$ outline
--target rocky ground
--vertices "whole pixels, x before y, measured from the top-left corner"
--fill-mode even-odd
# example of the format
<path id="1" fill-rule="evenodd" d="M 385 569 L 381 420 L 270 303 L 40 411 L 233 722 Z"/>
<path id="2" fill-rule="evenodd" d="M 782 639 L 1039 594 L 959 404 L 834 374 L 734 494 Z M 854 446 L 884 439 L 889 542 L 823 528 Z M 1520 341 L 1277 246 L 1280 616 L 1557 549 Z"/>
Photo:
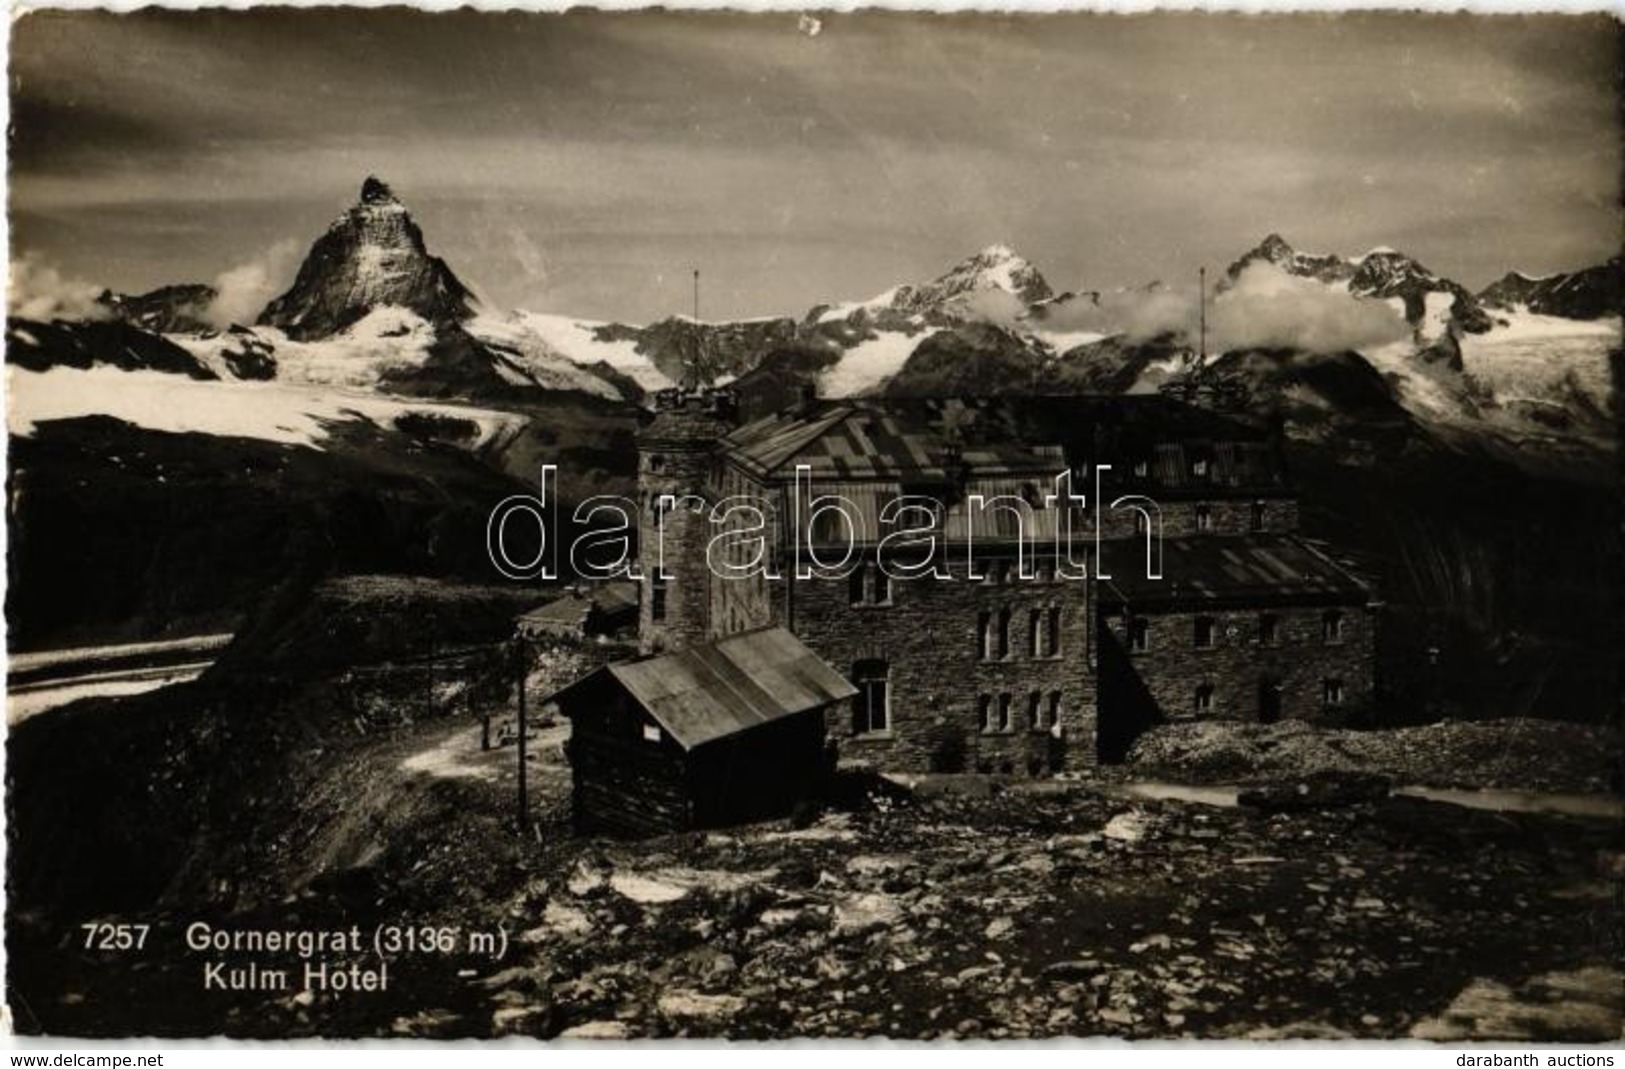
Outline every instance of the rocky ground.
<path id="1" fill-rule="evenodd" d="M 1185 783 L 1260 782 L 1321 772 L 1380 774 L 1399 784 L 1486 789 L 1571 792 L 1622 792 L 1621 740 L 1617 732 L 1601 726 L 1531 719 L 1445 722 L 1421 726 L 1375 730 L 1328 730 L 1296 721 L 1266 724 L 1213 721 L 1168 725 L 1149 731 L 1137 741 L 1127 760 L 1133 774 L 1172 777 Z"/>
<path id="2" fill-rule="evenodd" d="M 468 723 L 424 725 L 348 755 L 346 804 L 331 803 L 296 852 L 327 858 L 326 870 L 280 902 L 209 919 L 238 924 L 418 923 L 507 934 L 505 954 L 415 954 L 396 959 L 388 994 L 280 995 L 199 992 L 199 957 L 172 949 L 195 909 L 158 915 L 157 951 L 137 960 L 77 951 L 78 932 L 60 936 L 46 974 L 32 977 L 35 1019 L 47 1030 L 70 1033 L 610 1037 L 1056 1037 L 1619 1039 L 1623 1004 L 1619 891 L 1625 868 L 1617 821 L 1483 812 L 1407 798 L 1287 815 L 1131 796 L 1118 775 L 1004 785 L 976 779 L 935 783 L 911 799 L 876 789 L 860 804 L 793 825 L 783 822 L 630 843 L 571 838 L 561 728 L 546 729 L 531 747 L 532 832 L 513 831 L 514 750 L 482 751 Z"/>

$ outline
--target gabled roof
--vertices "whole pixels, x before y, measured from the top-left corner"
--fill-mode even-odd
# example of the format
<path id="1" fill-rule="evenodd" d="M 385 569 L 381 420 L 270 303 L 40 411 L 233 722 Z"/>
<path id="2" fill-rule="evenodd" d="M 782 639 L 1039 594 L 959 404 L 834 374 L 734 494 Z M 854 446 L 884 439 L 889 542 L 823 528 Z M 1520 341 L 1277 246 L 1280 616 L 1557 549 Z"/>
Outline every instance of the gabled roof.
<path id="1" fill-rule="evenodd" d="M 1144 538 L 1114 540 L 1102 545 L 1103 562 L 1111 579 L 1101 581 L 1101 603 L 1127 605 L 1134 610 L 1198 611 L 1204 608 L 1307 605 L 1365 605 L 1374 595 L 1365 582 L 1299 538 L 1290 535 L 1196 536 L 1163 539 L 1161 579 L 1147 578 Z"/>
<path id="2" fill-rule="evenodd" d="M 942 479 L 948 456 L 948 436 L 915 406 L 891 403 L 851 402 L 835 404 L 824 403 L 768 416 L 734 430 L 721 440 L 727 457 L 755 475 L 789 477 L 796 466 L 806 465 L 815 479 Z M 961 457 L 972 471 L 985 475 L 1059 471 L 1065 461 L 1059 445 L 973 440 L 960 443 Z"/>
<path id="3" fill-rule="evenodd" d="M 782 627 L 768 627 L 669 653 L 602 668 L 556 693 L 551 699 L 565 709 L 569 694 L 595 680 L 612 679 L 687 750 L 854 696 L 856 690 L 847 680 Z"/>

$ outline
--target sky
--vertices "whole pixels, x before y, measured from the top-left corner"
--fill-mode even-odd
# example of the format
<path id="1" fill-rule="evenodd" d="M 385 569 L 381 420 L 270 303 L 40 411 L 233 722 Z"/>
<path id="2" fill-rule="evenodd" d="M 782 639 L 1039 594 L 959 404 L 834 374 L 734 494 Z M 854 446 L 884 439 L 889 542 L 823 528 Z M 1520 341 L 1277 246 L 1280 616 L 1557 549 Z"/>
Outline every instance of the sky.
<path id="1" fill-rule="evenodd" d="M 1442 15 L 940 15 L 872 12 L 822 15 L 816 33 L 793 13 L 424 13 L 379 11 L 31 12 L 12 23 L 9 185 L 13 256 L 82 283 L 128 292 L 255 269 L 291 277 L 301 252 L 353 201 L 368 173 L 384 178 L 417 219 L 431 248 L 492 305 L 638 323 L 692 310 L 691 270 L 702 271 L 702 318 L 800 314 L 816 303 L 867 298 L 902 281 L 924 281 L 989 243 L 1013 245 L 1059 289 L 1106 289 L 1215 273 L 1274 230 L 1303 251 L 1354 253 L 1389 244 L 1475 289 L 1516 267 L 1535 274 L 1591 265 L 1620 247 L 1620 35 L 1607 17 Z"/>

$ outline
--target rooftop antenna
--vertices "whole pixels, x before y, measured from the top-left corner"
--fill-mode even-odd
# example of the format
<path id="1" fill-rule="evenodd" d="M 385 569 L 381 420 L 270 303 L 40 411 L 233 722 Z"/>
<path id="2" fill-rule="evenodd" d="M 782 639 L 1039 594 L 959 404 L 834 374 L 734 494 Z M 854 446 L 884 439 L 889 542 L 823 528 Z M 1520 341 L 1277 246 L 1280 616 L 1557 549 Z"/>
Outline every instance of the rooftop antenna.
<path id="1" fill-rule="evenodd" d="M 1205 364 L 1206 348 L 1205 309 L 1206 296 L 1205 275 L 1205 266 L 1200 266 L 1199 271 L 1199 343 L 1198 362 L 1199 366 Z"/>
<path id="2" fill-rule="evenodd" d="M 699 320 L 699 295 L 700 273 L 697 268 L 693 270 L 693 318 L 697 323 Z"/>

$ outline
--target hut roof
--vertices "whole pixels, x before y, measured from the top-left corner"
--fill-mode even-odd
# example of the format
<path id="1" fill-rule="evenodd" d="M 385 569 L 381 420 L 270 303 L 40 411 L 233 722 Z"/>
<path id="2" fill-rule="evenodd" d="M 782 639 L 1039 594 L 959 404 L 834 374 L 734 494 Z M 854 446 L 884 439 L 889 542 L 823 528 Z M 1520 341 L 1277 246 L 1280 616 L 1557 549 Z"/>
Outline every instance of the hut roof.
<path id="1" fill-rule="evenodd" d="M 553 698 L 568 715 L 568 693 L 606 676 L 620 686 L 686 750 L 851 697 L 857 691 L 847 680 L 782 627 L 769 627 L 668 653 L 602 668 L 556 693 Z"/>

